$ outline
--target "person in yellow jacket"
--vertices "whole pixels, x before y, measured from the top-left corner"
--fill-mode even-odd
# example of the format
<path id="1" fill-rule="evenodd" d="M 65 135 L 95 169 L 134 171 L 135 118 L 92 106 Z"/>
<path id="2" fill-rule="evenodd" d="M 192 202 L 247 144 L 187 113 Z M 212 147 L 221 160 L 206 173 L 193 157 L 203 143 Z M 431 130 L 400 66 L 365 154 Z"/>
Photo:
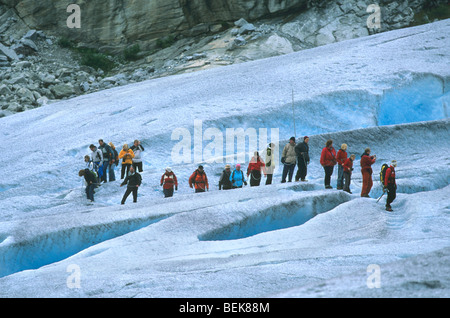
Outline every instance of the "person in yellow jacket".
<path id="1" fill-rule="evenodd" d="M 129 149 L 128 144 L 124 144 L 122 149 L 119 154 L 119 159 L 122 159 L 121 178 L 122 179 L 124 178 L 125 174 L 125 169 L 127 177 L 132 164 L 132 160 L 135 156 L 133 150 Z"/>

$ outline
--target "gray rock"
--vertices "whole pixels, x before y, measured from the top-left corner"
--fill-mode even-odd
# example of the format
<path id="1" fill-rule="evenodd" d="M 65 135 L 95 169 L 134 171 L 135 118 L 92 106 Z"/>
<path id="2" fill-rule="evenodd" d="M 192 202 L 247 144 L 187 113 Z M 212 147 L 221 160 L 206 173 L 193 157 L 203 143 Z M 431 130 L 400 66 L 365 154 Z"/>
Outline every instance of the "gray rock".
<path id="1" fill-rule="evenodd" d="M 32 92 L 26 88 L 24 88 L 22 87 L 16 91 L 16 96 L 18 96 L 22 101 L 27 102 L 31 102 L 31 103 L 35 102 L 35 98 Z"/>
<path id="2" fill-rule="evenodd" d="M 85 81 L 79 84 L 80 89 L 82 92 L 86 92 L 89 91 L 90 87 L 89 83 Z"/>
<path id="3" fill-rule="evenodd" d="M 115 84 L 117 82 L 117 78 L 113 76 L 109 77 L 107 77 L 103 78 L 100 82 L 102 83 L 100 84 Z"/>
<path id="4" fill-rule="evenodd" d="M 3 84 L 1 84 L 0 87 L 0 95 L 4 95 L 3 96 L 11 94 L 11 91 L 7 85 Z"/>
<path id="5" fill-rule="evenodd" d="M 238 46 L 242 46 L 246 44 L 248 42 L 241 36 L 239 36 L 234 39 L 234 43 Z"/>
<path id="6" fill-rule="evenodd" d="M 58 84 L 51 87 L 51 90 L 55 97 L 59 99 L 63 98 L 68 97 L 75 94 L 76 92 L 74 86 L 70 83 L 61 83 L 63 84 Z"/>
<path id="7" fill-rule="evenodd" d="M 34 30 L 29 30 L 23 37 L 23 39 L 28 39 L 32 41 L 36 41 L 37 40 L 39 36 L 38 31 Z"/>
<path id="8" fill-rule="evenodd" d="M 89 74 L 83 71 L 81 71 L 76 74 L 76 80 L 79 82 L 85 82 L 89 81 L 90 76 L 89 75 Z"/>
<path id="9" fill-rule="evenodd" d="M 61 68 L 63 69 L 59 69 L 56 73 L 56 76 L 60 79 L 65 77 L 69 77 L 73 75 L 73 71 L 67 68 Z"/>
<path id="10" fill-rule="evenodd" d="M 19 61 L 21 62 L 17 62 L 15 65 L 16 67 L 20 69 L 27 68 L 31 67 L 31 63 L 28 61 Z"/>
<path id="11" fill-rule="evenodd" d="M 244 35 L 244 34 L 248 34 L 253 32 L 257 29 L 256 28 L 253 24 L 247 23 L 242 26 L 241 26 L 239 30 L 239 34 Z"/>
<path id="12" fill-rule="evenodd" d="M 25 46 L 36 52 L 38 51 L 38 49 L 36 45 L 33 41 L 29 39 L 24 38 L 20 40 L 20 44 L 21 43 Z"/>
<path id="13" fill-rule="evenodd" d="M 194 53 L 192 57 L 195 60 L 205 58 L 207 57 L 207 54 L 204 52 L 200 53 Z"/>
<path id="14" fill-rule="evenodd" d="M 7 47 L 0 43 L 0 54 L 5 56 L 10 60 L 19 60 L 19 58 L 17 54 L 14 50 Z"/>
<path id="15" fill-rule="evenodd" d="M 26 56 L 35 54 L 38 50 L 36 44 L 32 41 L 28 39 L 21 39 L 20 42 L 13 45 L 11 47 L 15 52 L 17 54 Z"/>
<path id="16" fill-rule="evenodd" d="M 13 77 L 7 81 L 12 85 L 21 84 L 27 84 L 28 82 L 28 80 L 24 74 L 15 74 L 14 77 Z"/>
<path id="17" fill-rule="evenodd" d="M 43 96 L 39 98 L 36 101 L 36 103 L 40 106 L 46 105 L 47 104 L 49 100 L 46 96 Z"/>
<path id="18" fill-rule="evenodd" d="M 36 91 L 32 91 L 34 98 L 36 101 L 40 98 L 42 97 L 40 93 Z"/>
<path id="19" fill-rule="evenodd" d="M 46 73 L 40 72 L 38 74 L 39 81 L 40 80 L 44 87 L 48 87 L 50 85 L 55 83 L 56 78 L 54 75 Z"/>
<path id="20" fill-rule="evenodd" d="M 12 112 L 20 112 L 24 111 L 24 107 L 18 103 L 16 102 L 13 102 L 9 103 L 7 110 L 11 111 Z"/>
<path id="21" fill-rule="evenodd" d="M 9 66 L 10 64 L 7 57 L 3 55 L 0 55 L 0 67 L 2 67 Z"/>
<path id="22" fill-rule="evenodd" d="M 234 22 L 234 25 L 238 27 L 241 27 L 247 24 L 250 24 L 243 18 L 240 19 Z"/>

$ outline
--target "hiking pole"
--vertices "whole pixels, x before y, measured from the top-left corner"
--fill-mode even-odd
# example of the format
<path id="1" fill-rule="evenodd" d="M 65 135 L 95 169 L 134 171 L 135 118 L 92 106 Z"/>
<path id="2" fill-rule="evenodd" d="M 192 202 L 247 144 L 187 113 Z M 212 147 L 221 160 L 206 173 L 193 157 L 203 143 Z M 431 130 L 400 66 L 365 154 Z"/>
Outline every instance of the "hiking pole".
<path id="1" fill-rule="evenodd" d="M 383 193 L 382 194 L 378 199 L 376 202 L 377 204 L 380 200 L 384 195 L 387 191 L 383 189 Z"/>
<path id="2" fill-rule="evenodd" d="M 296 130 L 295 115 L 294 99 L 294 91 L 292 87 L 292 102 L 293 116 L 294 132 L 294 136 L 296 140 Z"/>

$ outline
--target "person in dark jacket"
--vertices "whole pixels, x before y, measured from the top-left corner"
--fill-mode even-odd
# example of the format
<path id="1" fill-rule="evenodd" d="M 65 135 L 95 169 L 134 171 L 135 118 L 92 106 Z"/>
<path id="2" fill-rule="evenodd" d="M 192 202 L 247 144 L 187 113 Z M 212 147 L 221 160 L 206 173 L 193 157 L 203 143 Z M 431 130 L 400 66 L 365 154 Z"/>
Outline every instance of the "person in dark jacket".
<path id="1" fill-rule="evenodd" d="M 305 135 L 304 140 L 304 141 L 300 143 L 295 146 L 295 150 L 297 158 L 298 169 L 296 174 L 295 181 L 308 181 L 304 178 L 306 178 L 307 172 L 307 165 L 308 165 L 310 161 L 309 152 L 309 147 L 308 143 L 309 141 L 309 137 Z"/>
<path id="2" fill-rule="evenodd" d="M 388 191 L 387 199 L 386 204 L 386 211 L 393 211 L 391 205 L 391 203 L 395 200 L 396 196 L 396 191 L 397 187 L 395 177 L 395 168 L 397 164 L 396 160 L 392 160 L 390 167 L 386 169 L 384 189 Z"/>
<path id="3" fill-rule="evenodd" d="M 111 175 L 111 170 L 110 163 L 112 159 L 114 156 L 113 152 L 110 146 L 101 139 L 99 139 L 99 145 L 98 149 L 102 152 L 103 159 L 102 168 L 102 174 L 101 181 L 106 182 L 107 182 L 107 174 Z M 110 179 L 110 181 L 114 181 L 111 178 Z"/>
<path id="4" fill-rule="evenodd" d="M 230 180 L 231 170 L 231 166 L 228 164 L 227 164 L 220 177 L 219 182 L 219 190 L 227 190 L 232 189 L 232 184 Z"/>
<path id="5" fill-rule="evenodd" d="M 79 176 L 81 177 L 83 176 L 86 182 L 86 188 L 85 190 L 88 201 L 89 200 L 94 203 L 94 190 L 97 185 L 98 180 L 96 174 L 92 171 L 87 168 L 79 171 Z"/>
<path id="6" fill-rule="evenodd" d="M 134 170 L 134 169 L 131 165 L 129 173 L 123 182 L 120 186 L 122 187 L 123 185 L 127 184 L 127 189 L 122 199 L 121 204 L 125 204 L 125 202 L 130 193 L 133 193 L 133 202 L 136 203 L 137 201 L 137 195 L 139 186 L 141 185 L 142 179 L 141 175 Z"/>
<path id="7" fill-rule="evenodd" d="M 110 146 L 111 150 L 111 159 L 109 163 L 109 174 L 110 182 L 114 181 L 116 180 L 115 176 L 115 172 L 114 170 L 116 166 L 117 166 L 119 162 L 118 153 L 113 143 L 109 141 L 108 145 Z"/>

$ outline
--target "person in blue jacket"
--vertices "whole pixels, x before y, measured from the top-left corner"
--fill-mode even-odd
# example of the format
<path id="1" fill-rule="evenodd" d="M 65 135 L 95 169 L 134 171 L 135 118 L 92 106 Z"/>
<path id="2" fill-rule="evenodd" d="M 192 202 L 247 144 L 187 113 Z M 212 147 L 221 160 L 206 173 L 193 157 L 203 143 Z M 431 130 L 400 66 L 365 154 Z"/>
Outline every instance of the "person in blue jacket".
<path id="1" fill-rule="evenodd" d="M 239 168 L 241 168 L 240 164 L 237 164 L 234 171 L 232 172 L 230 176 L 230 180 L 232 184 L 232 188 L 242 188 L 243 184 L 247 185 L 243 171 Z"/>

